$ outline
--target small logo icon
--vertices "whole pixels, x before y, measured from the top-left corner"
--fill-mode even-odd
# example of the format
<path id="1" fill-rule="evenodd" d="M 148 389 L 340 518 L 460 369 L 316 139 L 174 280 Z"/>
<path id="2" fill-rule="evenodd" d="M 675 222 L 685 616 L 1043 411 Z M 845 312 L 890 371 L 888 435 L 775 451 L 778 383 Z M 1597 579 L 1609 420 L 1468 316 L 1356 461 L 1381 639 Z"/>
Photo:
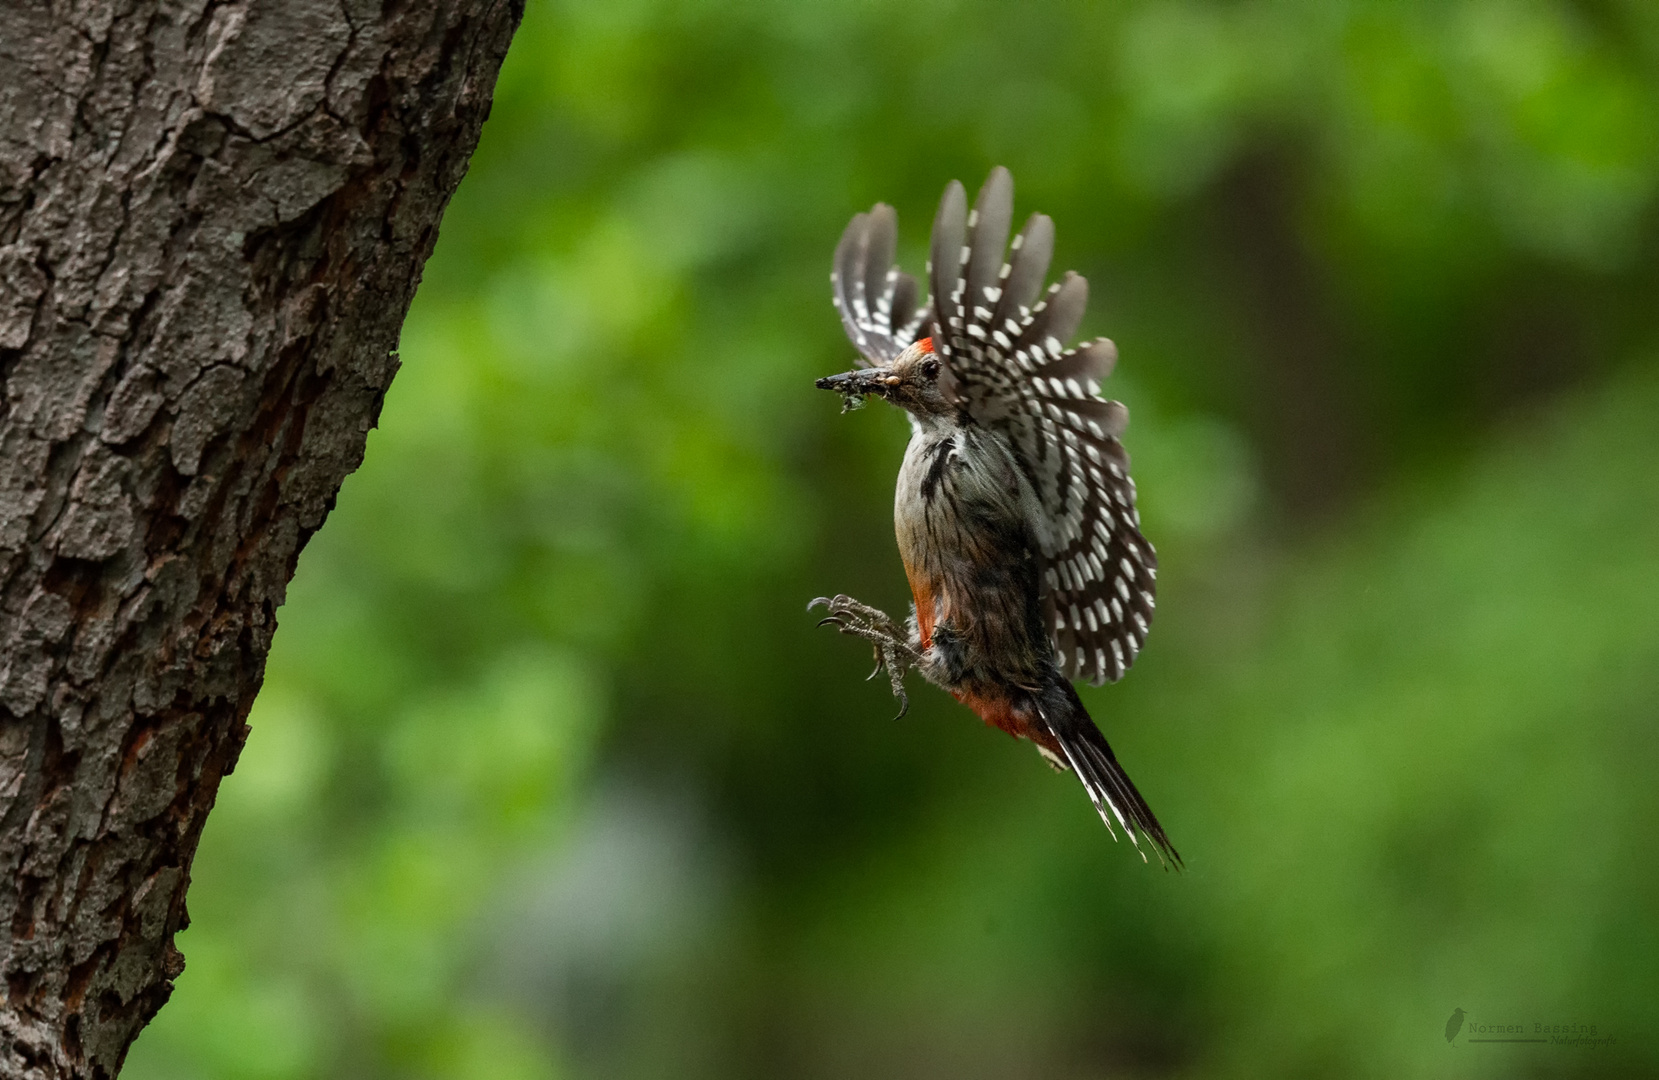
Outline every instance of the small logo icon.
<path id="1" fill-rule="evenodd" d="M 1465 1013 L 1461 1008 L 1456 1008 L 1446 1023 L 1445 1034 L 1447 1042 L 1451 1043 L 1460 1032 L 1464 1023 Z"/>

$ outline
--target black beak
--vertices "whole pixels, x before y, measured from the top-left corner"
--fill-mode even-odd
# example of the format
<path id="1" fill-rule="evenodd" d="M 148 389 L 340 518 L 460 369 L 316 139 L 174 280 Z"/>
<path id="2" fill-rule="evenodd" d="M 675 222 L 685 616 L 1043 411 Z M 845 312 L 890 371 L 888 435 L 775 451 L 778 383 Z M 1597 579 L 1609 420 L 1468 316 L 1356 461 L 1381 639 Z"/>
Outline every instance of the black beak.
<path id="1" fill-rule="evenodd" d="M 856 370 L 817 379 L 814 385 L 818 388 L 851 395 L 869 393 L 870 389 L 864 385 L 866 373 L 864 370 Z"/>
<path id="2" fill-rule="evenodd" d="M 838 392 L 846 396 L 883 395 L 895 381 L 889 371 L 874 368 L 856 370 L 818 379 L 815 384 L 817 388 Z"/>

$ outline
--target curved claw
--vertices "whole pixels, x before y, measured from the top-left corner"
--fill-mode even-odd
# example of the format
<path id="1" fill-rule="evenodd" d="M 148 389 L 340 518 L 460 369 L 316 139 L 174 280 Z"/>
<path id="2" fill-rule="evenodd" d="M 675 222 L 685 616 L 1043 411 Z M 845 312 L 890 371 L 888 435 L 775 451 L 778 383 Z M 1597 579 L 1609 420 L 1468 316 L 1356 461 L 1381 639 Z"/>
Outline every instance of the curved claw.
<path id="1" fill-rule="evenodd" d="M 816 624 L 820 627 L 831 624 L 840 632 L 863 638 L 874 645 L 875 666 L 865 681 L 871 681 L 884 670 L 888 675 L 892 689 L 900 704 L 900 711 L 895 719 L 902 719 L 908 714 L 910 703 L 903 686 L 904 675 L 909 668 L 920 663 L 914 647 L 906 644 L 903 630 L 886 614 L 852 599 L 844 594 L 838 594 L 832 598 L 817 597 L 806 606 L 809 612 L 822 604 L 827 610 L 827 615 Z"/>

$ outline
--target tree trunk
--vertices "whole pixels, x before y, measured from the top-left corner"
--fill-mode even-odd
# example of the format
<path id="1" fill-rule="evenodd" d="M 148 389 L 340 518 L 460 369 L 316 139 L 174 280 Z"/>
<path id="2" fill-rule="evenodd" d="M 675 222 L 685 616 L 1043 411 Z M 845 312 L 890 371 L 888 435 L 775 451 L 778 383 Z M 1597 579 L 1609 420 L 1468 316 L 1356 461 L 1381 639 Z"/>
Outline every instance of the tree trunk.
<path id="1" fill-rule="evenodd" d="M 189 865 L 220 781 L 234 766 L 295 559 L 359 460 L 398 361 L 392 349 L 442 214 L 474 148 L 522 0 L 41 0 L 0 0 L 0 976 L 0 1073 L 7 1077 L 111 1077 L 184 966 L 172 938 L 184 925 Z"/>

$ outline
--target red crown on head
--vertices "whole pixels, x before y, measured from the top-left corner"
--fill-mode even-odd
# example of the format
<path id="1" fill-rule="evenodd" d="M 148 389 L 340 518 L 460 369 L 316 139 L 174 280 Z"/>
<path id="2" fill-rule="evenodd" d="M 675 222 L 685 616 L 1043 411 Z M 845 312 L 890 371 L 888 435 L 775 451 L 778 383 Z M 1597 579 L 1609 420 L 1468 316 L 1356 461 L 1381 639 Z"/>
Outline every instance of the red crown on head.
<path id="1" fill-rule="evenodd" d="M 921 352 L 928 353 L 934 353 L 934 345 L 931 337 L 923 338 L 916 342 L 916 346 Z"/>

